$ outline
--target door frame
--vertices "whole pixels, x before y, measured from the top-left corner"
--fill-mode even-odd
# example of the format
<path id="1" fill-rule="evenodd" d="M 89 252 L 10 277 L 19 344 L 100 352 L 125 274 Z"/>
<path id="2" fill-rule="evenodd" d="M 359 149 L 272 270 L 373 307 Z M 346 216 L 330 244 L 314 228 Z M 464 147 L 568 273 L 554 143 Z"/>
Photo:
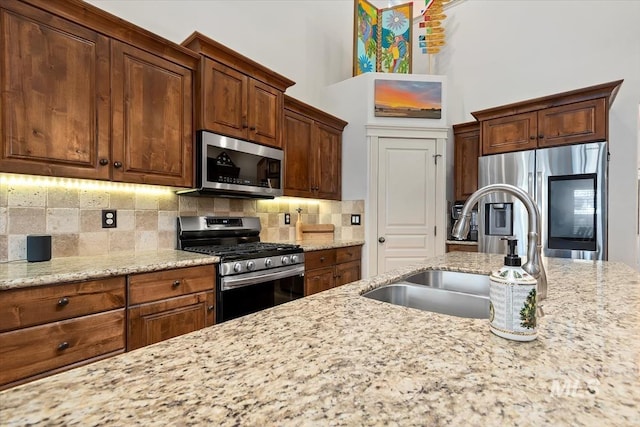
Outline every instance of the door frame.
<path id="1" fill-rule="evenodd" d="M 365 224 L 365 241 L 369 243 L 364 246 L 365 255 L 362 267 L 363 277 L 371 277 L 378 274 L 377 262 L 378 258 L 378 214 L 377 210 L 378 202 L 378 161 L 379 139 L 384 138 L 431 139 L 436 141 L 435 147 L 437 158 L 436 168 L 435 219 L 437 230 L 435 237 L 436 241 L 436 252 L 434 256 L 445 254 L 445 244 L 447 231 L 446 220 L 446 168 L 447 164 L 446 153 L 446 143 L 448 135 L 448 128 L 423 128 L 392 126 L 366 125 L 366 135 L 368 151 L 368 165 L 367 196 L 365 200 L 365 210 L 367 217 Z"/>

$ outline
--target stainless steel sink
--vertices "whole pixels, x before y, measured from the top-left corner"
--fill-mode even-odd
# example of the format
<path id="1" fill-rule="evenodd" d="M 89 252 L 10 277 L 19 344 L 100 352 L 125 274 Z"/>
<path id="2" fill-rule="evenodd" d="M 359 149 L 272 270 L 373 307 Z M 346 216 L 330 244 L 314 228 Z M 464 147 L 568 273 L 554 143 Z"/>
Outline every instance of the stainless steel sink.
<path id="1" fill-rule="evenodd" d="M 374 289 L 363 294 L 363 296 L 372 299 L 422 310 L 461 317 L 474 318 L 489 318 L 489 277 L 484 275 L 453 272 L 437 270 L 430 270 L 411 276 L 399 282 Z"/>

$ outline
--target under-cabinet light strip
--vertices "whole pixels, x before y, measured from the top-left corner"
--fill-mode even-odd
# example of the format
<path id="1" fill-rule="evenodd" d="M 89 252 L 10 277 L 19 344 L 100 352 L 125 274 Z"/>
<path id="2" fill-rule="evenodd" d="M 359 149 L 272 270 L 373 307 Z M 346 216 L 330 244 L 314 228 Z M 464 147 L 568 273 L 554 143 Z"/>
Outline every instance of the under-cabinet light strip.
<path id="1" fill-rule="evenodd" d="M 0 184 L 15 187 L 37 187 L 69 189 L 77 189 L 91 191 L 97 191 L 120 192 L 155 195 L 167 195 L 173 193 L 172 189 L 168 187 L 125 183 L 96 181 L 92 180 L 39 176 L 12 174 L 0 174 Z"/>

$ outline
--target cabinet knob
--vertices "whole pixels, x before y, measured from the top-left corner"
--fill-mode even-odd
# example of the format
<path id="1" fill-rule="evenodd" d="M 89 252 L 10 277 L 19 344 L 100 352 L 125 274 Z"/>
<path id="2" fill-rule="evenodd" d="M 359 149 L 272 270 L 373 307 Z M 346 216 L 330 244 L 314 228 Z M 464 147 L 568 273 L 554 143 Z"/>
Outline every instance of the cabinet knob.
<path id="1" fill-rule="evenodd" d="M 387 240 L 383 237 L 379 237 L 378 241 L 381 243 L 383 243 Z"/>
<path id="2" fill-rule="evenodd" d="M 64 297 L 59 299 L 57 305 L 61 307 L 68 305 L 69 301 L 69 299 L 68 297 Z"/>
<path id="3" fill-rule="evenodd" d="M 544 135 L 543 134 L 539 134 L 541 135 L 538 135 L 539 140 L 540 139 L 544 139 Z"/>
<path id="4" fill-rule="evenodd" d="M 175 280 L 172 284 L 172 286 L 173 288 L 177 288 L 181 284 L 180 280 Z"/>
<path id="5" fill-rule="evenodd" d="M 256 129 L 256 127 L 254 126 L 252 126 L 248 128 L 252 131 L 255 131 Z"/>
<path id="6" fill-rule="evenodd" d="M 324 262 L 325 261 L 325 257 L 323 255 L 320 259 L 320 262 Z"/>
<path id="7" fill-rule="evenodd" d="M 104 158 L 102 159 L 100 159 L 99 162 L 100 165 L 104 166 L 109 164 L 109 160 Z"/>
<path id="8" fill-rule="evenodd" d="M 122 163 L 118 161 L 114 162 L 114 167 L 116 168 L 120 168 L 122 167 Z"/>
<path id="9" fill-rule="evenodd" d="M 57 347 L 58 350 L 60 351 L 68 349 L 70 347 L 69 343 L 65 341 L 65 342 L 60 343 Z"/>
<path id="10" fill-rule="evenodd" d="M 535 140 L 536 138 L 536 136 L 532 135 L 530 136 L 530 140 Z"/>
<path id="11" fill-rule="evenodd" d="M 215 307 L 212 305 L 211 305 L 207 307 L 208 312 L 209 311 L 213 311 Z"/>

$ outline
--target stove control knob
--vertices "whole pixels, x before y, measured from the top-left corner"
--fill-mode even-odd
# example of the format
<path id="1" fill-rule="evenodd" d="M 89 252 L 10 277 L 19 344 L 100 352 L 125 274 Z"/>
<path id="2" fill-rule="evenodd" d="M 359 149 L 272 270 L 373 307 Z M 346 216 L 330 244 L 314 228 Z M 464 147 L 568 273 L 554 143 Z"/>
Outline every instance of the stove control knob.
<path id="1" fill-rule="evenodd" d="M 246 263 L 246 267 L 248 271 L 250 271 L 254 270 L 255 266 L 255 265 L 254 261 L 249 261 Z"/>
<path id="2" fill-rule="evenodd" d="M 289 257 L 287 256 L 283 256 L 281 259 L 281 261 L 282 265 L 286 265 L 289 264 Z"/>
<path id="3" fill-rule="evenodd" d="M 233 267 L 234 272 L 238 273 L 239 272 L 242 270 L 242 267 L 240 263 L 235 263 Z"/>
<path id="4" fill-rule="evenodd" d="M 299 261 L 298 256 L 296 255 L 292 255 L 291 258 L 291 263 L 294 264 L 298 263 Z"/>
<path id="5" fill-rule="evenodd" d="M 269 268 L 270 267 L 272 266 L 272 260 L 270 258 L 266 258 L 264 262 L 265 267 Z"/>

